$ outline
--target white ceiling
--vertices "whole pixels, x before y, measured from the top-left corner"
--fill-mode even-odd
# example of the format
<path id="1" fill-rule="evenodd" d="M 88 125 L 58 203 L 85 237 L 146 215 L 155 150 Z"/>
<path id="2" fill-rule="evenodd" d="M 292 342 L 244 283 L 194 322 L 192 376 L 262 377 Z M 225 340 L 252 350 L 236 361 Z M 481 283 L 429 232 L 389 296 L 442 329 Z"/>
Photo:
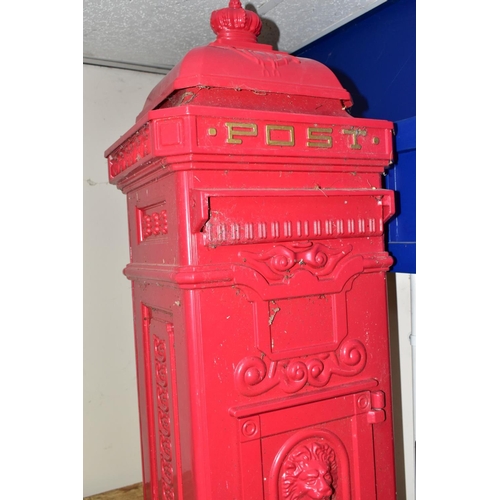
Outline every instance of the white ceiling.
<path id="1" fill-rule="evenodd" d="M 190 49 L 213 41 L 215 36 L 210 27 L 210 16 L 212 11 L 228 6 L 229 0 L 84 0 L 83 17 L 83 59 L 85 63 L 115 67 L 165 73 L 181 60 Z M 254 0 L 250 2 L 243 0 L 241 5 L 259 13 L 264 24 L 258 41 L 273 45 L 277 49 L 291 53 L 381 4 L 387 0 Z"/>

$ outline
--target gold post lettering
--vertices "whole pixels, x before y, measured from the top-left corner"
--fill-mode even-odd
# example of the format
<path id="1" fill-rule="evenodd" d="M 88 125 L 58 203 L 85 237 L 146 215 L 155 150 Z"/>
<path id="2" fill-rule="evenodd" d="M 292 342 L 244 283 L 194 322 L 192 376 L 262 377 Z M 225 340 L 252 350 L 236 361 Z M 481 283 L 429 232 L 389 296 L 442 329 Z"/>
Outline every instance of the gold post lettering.
<path id="1" fill-rule="evenodd" d="M 366 136 L 367 134 L 366 130 L 358 129 L 342 129 L 342 133 L 345 134 L 352 135 L 353 137 L 353 143 L 349 145 L 351 149 L 353 149 L 360 150 L 362 147 L 357 141 L 358 136 Z"/>
<path id="2" fill-rule="evenodd" d="M 242 139 L 235 138 L 240 136 L 257 136 L 257 125 L 253 123 L 237 123 L 229 122 L 224 124 L 228 130 L 228 138 L 226 142 L 232 144 L 242 144 Z"/>
<path id="3" fill-rule="evenodd" d="M 323 128 L 309 127 L 307 130 L 307 137 L 308 141 L 306 143 L 308 147 L 331 148 L 332 146 L 332 137 L 327 135 L 321 135 L 325 133 L 331 134 L 333 129 L 331 128 Z"/>
<path id="4" fill-rule="evenodd" d="M 266 145 L 292 146 L 294 146 L 295 142 L 294 133 L 294 127 L 292 126 L 268 125 L 266 125 Z M 276 130 L 285 131 L 289 133 L 289 140 L 275 140 L 271 138 L 271 132 Z"/>

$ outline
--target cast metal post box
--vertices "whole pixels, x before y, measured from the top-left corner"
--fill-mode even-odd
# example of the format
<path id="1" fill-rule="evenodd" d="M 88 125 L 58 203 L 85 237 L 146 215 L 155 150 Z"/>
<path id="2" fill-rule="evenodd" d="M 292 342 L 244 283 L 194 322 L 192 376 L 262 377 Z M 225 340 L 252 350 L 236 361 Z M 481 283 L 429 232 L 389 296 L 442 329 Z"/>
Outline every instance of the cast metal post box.
<path id="1" fill-rule="evenodd" d="M 206 46 L 195 48 L 152 90 L 134 125 L 106 151 L 110 181 L 127 196 L 131 261 L 123 270 L 132 285 L 145 500 L 292 500 L 306 498 L 329 500 L 395 500 L 395 484 L 386 291 L 386 273 L 393 262 L 384 245 L 384 225 L 394 212 L 393 192 L 382 188 L 382 175 L 392 160 L 392 122 L 354 118 L 346 112 L 352 101 L 331 70 L 316 61 L 298 58 L 256 41 L 262 25 L 257 14 L 243 9 L 239 1 L 231 0 L 228 6 L 212 13 L 211 26 L 217 38 Z"/>

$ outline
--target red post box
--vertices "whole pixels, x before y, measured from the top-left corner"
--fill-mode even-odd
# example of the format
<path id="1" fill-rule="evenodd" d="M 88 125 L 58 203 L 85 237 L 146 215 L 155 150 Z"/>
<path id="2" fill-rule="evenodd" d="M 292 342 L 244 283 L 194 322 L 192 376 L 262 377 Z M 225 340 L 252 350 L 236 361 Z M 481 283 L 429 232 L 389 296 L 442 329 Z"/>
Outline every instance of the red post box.
<path id="1" fill-rule="evenodd" d="M 110 181 L 127 195 L 131 261 L 123 272 L 132 282 L 145 500 L 291 500 L 304 498 L 346 500 L 394 500 L 395 489 L 386 292 L 386 274 L 393 261 L 384 248 L 384 224 L 394 212 L 393 192 L 381 188 L 381 177 L 392 158 L 392 124 L 386 121 L 354 118 L 345 111 L 351 104 L 350 96 L 330 70 L 316 61 L 296 57 L 256 42 L 262 25 L 259 17 L 232 0 L 227 8 L 212 12 L 211 25 L 218 38 L 206 46 L 194 49 L 153 89 L 133 127 L 106 151 Z"/>

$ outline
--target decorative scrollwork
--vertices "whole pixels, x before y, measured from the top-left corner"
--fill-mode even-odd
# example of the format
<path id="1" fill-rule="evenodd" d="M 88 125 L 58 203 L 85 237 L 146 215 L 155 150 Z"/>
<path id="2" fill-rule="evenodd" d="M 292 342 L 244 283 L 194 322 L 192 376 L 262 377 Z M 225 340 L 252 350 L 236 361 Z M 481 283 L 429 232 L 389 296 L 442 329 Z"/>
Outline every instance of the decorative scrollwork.
<path id="1" fill-rule="evenodd" d="M 348 245 L 337 248 L 332 248 L 322 244 L 309 242 L 305 242 L 297 245 L 292 249 L 282 245 L 278 245 L 266 251 L 259 254 L 241 251 L 239 254 L 245 261 L 251 263 L 262 275 L 271 280 L 282 279 L 285 275 L 294 273 L 299 270 L 307 270 L 312 274 L 319 277 L 327 276 L 331 274 L 338 262 L 348 253 L 352 250 L 352 246 Z"/>
<path id="2" fill-rule="evenodd" d="M 160 363 L 165 363 L 166 359 L 166 352 L 167 350 L 165 341 L 162 340 L 157 337 L 154 337 L 154 344 L 155 360 Z"/>
<path id="3" fill-rule="evenodd" d="M 283 273 L 291 269 L 295 265 L 296 261 L 294 252 L 290 250 L 285 247 L 282 247 L 281 251 L 268 259 L 266 259 L 269 267 L 275 273 Z"/>
<path id="4" fill-rule="evenodd" d="M 360 341 L 353 339 L 348 339 L 342 343 L 337 351 L 300 359 L 271 361 L 268 367 L 262 358 L 250 356 L 241 360 L 236 367 L 234 377 L 236 389 L 245 396 L 256 396 L 264 393 L 279 385 L 284 392 L 289 394 L 298 392 L 308 384 L 314 387 L 323 387 L 327 385 L 333 375 L 348 376 L 353 376 L 361 372 L 365 367 L 367 358 L 366 349 Z"/>
<path id="5" fill-rule="evenodd" d="M 353 375 L 357 373 L 357 368 L 360 363 L 366 363 L 366 352 L 359 349 L 359 342 L 352 340 L 348 340 L 342 344 L 339 350 L 339 362 L 345 367 L 350 367 Z"/>
<path id="6" fill-rule="evenodd" d="M 171 418 L 169 408 L 167 359 L 167 346 L 165 340 L 153 335 L 154 355 L 156 382 L 157 416 L 157 420 L 159 433 L 161 468 L 161 479 L 162 483 L 161 496 L 162 500 L 174 500 L 174 494 L 173 472 L 172 453 L 171 428 Z"/>
<path id="7" fill-rule="evenodd" d="M 307 382 L 308 378 L 308 374 L 307 365 L 303 362 L 299 360 L 295 359 L 290 361 L 286 366 L 284 370 L 284 376 L 282 379 L 282 388 L 285 392 L 290 393 L 294 393 L 303 388 Z"/>

